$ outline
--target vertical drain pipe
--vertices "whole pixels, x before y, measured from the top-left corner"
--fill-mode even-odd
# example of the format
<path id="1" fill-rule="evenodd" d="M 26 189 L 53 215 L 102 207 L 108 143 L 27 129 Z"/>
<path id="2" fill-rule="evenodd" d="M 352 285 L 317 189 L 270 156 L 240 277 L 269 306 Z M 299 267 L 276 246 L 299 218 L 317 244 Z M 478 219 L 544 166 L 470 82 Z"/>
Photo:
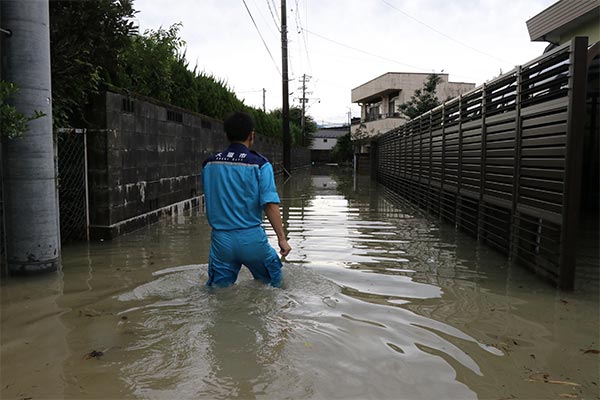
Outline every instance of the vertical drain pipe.
<path id="1" fill-rule="evenodd" d="M 89 189 L 88 166 L 88 156 L 87 133 L 87 129 L 84 129 L 82 133 L 83 135 L 83 141 L 84 163 L 84 170 L 83 175 L 84 173 L 85 191 L 85 205 L 86 227 L 86 240 L 90 242 L 90 223 L 89 200 Z"/>
<path id="2" fill-rule="evenodd" d="M 11 31 L 13 35 L 3 40 L 2 69 L 3 80 L 15 83 L 19 90 L 11 102 L 22 113 L 28 116 L 39 110 L 46 115 L 28 123 L 28 129 L 21 138 L 4 141 L 3 149 L 7 259 L 9 272 L 13 274 L 25 274 L 57 270 L 60 262 L 60 246 L 56 183 L 52 129 L 49 22 L 49 0 L 33 1 L 1 0 L 0 26 Z"/>

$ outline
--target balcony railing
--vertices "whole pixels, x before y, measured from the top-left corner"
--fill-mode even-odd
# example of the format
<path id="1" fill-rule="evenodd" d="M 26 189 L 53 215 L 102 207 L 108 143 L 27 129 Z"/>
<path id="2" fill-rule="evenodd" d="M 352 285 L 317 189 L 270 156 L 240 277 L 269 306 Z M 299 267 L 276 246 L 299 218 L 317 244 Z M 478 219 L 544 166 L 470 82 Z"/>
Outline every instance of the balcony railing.
<path id="1" fill-rule="evenodd" d="M 366 122 L 374 121 L 383 119 L 392 118 L 402 118 L 401 114 L 397 112 L 393 113 L 388 113 L 378 114 L 374 115 L 370 114 L 366 116 L 365 121 Z"/>

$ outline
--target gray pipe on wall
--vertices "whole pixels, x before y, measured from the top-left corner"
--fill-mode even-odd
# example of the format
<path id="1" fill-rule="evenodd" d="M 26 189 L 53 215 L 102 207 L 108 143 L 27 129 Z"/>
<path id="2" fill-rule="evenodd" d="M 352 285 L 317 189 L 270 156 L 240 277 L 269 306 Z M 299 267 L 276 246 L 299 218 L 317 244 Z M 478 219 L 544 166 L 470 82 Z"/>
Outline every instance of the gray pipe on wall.
<path id="1" fill-rule="evenodd" d="M 28 1 L 16 0 L 1 0 L 0 5 L 0 27 L 12 30 L 12 35 L 2 39 L 2 79 L 17 84 L 19 91 L 10 102 L 22 113 L 28 116 L 37 111 L 43 112 L 46 116 L 29 122 L 29 128 L 21 138 L 4 141 L 2 148 L 4 195 L 5 201 L 6 245 L 8 269 L 12 273 L 31 273 L 56 270 L 60 264 L 60 244 L 52 126 L 49 24 L 49 4 L 47 0 Z"/>

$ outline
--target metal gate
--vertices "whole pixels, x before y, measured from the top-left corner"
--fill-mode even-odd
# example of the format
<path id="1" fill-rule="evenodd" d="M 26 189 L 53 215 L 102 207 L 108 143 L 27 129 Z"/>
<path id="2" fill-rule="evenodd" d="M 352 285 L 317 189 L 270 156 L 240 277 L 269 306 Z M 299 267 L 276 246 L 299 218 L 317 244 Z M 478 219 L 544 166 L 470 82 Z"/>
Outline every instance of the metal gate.
<path id="1" fill-rule="evenodd" d="M 60 230 L 62 243 L 72 240 L 88 240 L 88 234 L 89 218 L 88 199 L 87 164 L 87 145 L 85 129 L 59 129 L 57 133 L 57 144 L 58 184 L 60 219 Z"/>
<path id="2" fill-rule="evenodd" d="M 4 276 L 8 275 L 8 268 L 6 260 L 6 240 L 5 233 L 4 210 L 4 200 L 3 177 L 2 168 L 3 164 L 2 155 L 2 145 L 0 139 L 0 276 Z"/>

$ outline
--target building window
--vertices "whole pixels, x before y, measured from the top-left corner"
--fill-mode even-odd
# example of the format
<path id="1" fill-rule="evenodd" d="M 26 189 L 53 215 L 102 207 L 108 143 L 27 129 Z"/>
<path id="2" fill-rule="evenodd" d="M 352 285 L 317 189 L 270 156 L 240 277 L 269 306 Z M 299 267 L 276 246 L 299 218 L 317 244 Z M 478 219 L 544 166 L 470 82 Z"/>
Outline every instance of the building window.
<path id="1" fill-rule="evenodd" d="M 396 117 L 400 116 L 400 114 L 398 108 L 399 104 L 398 99 L 399 101 L 399 96 L 395 96 L 389 100 L 389 107 L 388 116 L 391 117 Z"/>
<path id="2" fill-rule="evenodd" d="M 367 114 L 367 121 L 379 120 L 380 116 L 380 103 L 375 103 L 377 104 L 372 104 L 368 105 Z"/>
<path id="3" fill-rule="evenodd" d="M 328 140 L 327 139 L 323 139 L 323 142 L 326 143 L 327 143 Z"/>

